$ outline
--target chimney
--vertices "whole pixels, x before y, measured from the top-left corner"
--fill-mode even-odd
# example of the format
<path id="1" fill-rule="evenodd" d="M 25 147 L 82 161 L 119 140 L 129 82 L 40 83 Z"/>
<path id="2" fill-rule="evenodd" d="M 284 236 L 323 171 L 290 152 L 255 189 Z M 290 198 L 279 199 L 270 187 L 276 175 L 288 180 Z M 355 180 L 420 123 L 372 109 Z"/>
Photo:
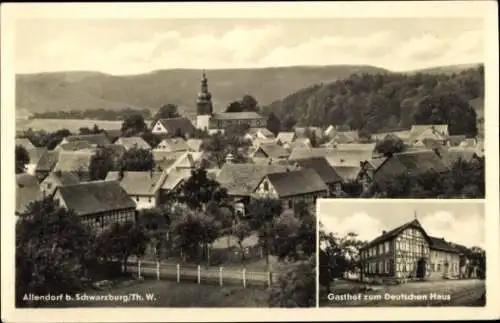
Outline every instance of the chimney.
<path id="1" fill-rule="evenodd" d="M 388 232 L 385 230 L 384 230 L 382 231 L 382 235 L 384 235 Z"/>

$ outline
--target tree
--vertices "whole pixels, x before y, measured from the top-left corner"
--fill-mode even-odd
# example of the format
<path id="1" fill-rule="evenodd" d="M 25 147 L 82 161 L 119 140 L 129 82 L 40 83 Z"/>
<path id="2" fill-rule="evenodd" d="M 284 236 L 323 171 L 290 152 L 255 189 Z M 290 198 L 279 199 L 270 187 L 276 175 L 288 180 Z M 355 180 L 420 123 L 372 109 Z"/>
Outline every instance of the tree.
<path id="1" fill-rule="evenodd" d="M 89 167 L 89 172 L 90 180 L 94 181 L 97 180 L 101 180 L 105 179 L 109 171 L 115 170 L 116 166 L 114 162 L 114 159 L 110 150 L 105 148 L 101 148 L 92 156 Z"/>
<path id="2" fill-rule="evenodd" d="M 140 257 L 144 254 L 149 239 L 144 227 L 139 224 L 128 221 L 130 222 L 120 223 L 121 222 L 114 223 L 97 237 L 97 248 L 100 256 L 111 258 L 115 257 L 119 259 L 126 273 L 127 271 L 127 265 L 129 257 L 133 255 Z"/>
<path id="3" fill-rule="evenodd" d="M 266 128 L 270 131 L 276 136 L 281 130 L 281 122 L 279 118 L 272 112 L 271 112 L 268 117 L 267 121 Z"/>
<path id="4" fill-rule="evenodd" d="M 15 170 L 16 174 L 23 173 L 26 169 L 26 165 L 29 163 L 30 159 L 29 155 L 27 151 L 24 147 L 20 145 L 16 145 L 15 152 Z"/>
<path id="5" fill-rule="evenodd" d="M 124 171 L 152 171 L 155 165 L 153 156 L 151 151 L 146 149 L 141 149 L 133 148 L 128 150 L 127 150 L 123 156 L 120 168 Z"/>
<path id="6" fill-rule="evenodd" d="M 134 114 L 126 117 L 122 124 L 121 131 L 123 136 L 131 136 L 147 131 L 147 126 L 142 115 L 138 114 Z"/>
<path id="7" fill-rule="evenodd" d="M 357 234 L 350 232 L 342 236 L 340 236 L 320 230 L 319 233 L 319 241 L 322 246 L 319 257 L 320 263 L 319 281 L 321 286 L 325 287 L 327 293 L 330 293 L 332 279 L 342 277 L 345 272 L 355 267 L 358 263 L 360 247 L 366 243 L 357 239 Z"/>
<path id="8" fill-rule="evenodd" d="M 161 107 L 155 115 L 154 118 L 155 122 L 159 119 L 164 119 L 181 117 L 182 116 L 178 113 L 178 109 L 177 105 L 169 103 Z"/>
<path id="9" fill-rule="evenodd" d="M 275 220 L 282 212 L 282 205 L 281 201 L 277 199 L 262 198 L 260 199 L 252 199 L 248 207 L 248 212 L 250 219 L 250 225 L 252 229 L 258 232 L 259 236 L 259 242 L 263 248 L 266 261 L 266 263 L 269 267 L 269 256 L 272 251 L 273 242 L 272 240 L 274 231 L 273 226 Z"/>
<path id="10" fill-rule="evenodd" d="M 241 259 L 241 263 L 243 263 L 245 259 L 244 246 L 243 248 L 242 242 L 253 233 L 250 226 L 248 222 L 246 221 L 240 221 L 236 223 L 235 223 L 232 228 L 232 233 L 237 239 L 238 244 L 240 251 Z"/>
<path id="11" fill-rule="evenodd" d="M 204 141 L 202 148 L 208 155 L 208 159 L 221 167 L 224 163 L 228 154 L 233 155 L 233 162 L 238 163 L 246 161 L 249 147 L 251 146 L 251 142 L 244 137 L 249 127 L 248 125 L 235 125 L 237 126 L 228 127 L 224 133 L 217 133 Z"/>
<path id="12" fill-rule="evenodd" d="M 208 267 L 210 264 L 208 246 L 219 237 L 220 224 L 211 216 L 203 214 L 198 210 L 197 210 L 187 208 L 178 210 L 183 213 L 172 222 L 171 229 L 173 236 L 175 249 L 176 248 L 180 249 L 183 255 L 187 255 L 194 259 L 199 260 L 199 249 L 201 245 L 203 252 L 206 257 Z"/>
<path id="13" fill-rule="evenodd" d="M 243 109 L 242 105 L 240 101 L 234 101 L 230 103 L 226 109 L 226 112 L 231 112 L 229 113 L 236 112 L 242 112 L 243 110 Z"/>
<path id="14" fill-rule="evenodd" d="M 279 276 L 278 280 L 272 287 L 269 298 L 269 305 L 272 307 L 314 307 L 316 304 L 316 258 L 311 256 L 309 260 L 296 263 Z"/>
<path id="15" fill-rule="evenodd" d="M 73 213 L 55 205 L 51 198 L 31 203 L 28 207 L 30 217 L 20 217 L 16 224 L 16 277 L 15 281 L 16 287 L 16 304 L 21 305 L 29 305 L 22 301 L 23 295 L 31 293 L 39 295 L 50 293 L 54 294 L 63 293 L 72 293 L 79 290 L 83 287 L 83 281 L 91 267 L 89 265 L 95 257 L 92 245 L 94 239 L 90 228 L 83 224 L 80 217 Z"/>
<path id="16" fill-rule="evenodd" d="M 389 157 L 393 154 L 402 152 L 406 149 L 406 145 L 404 144 L 403 140 L 397 137 L 391 136 L 392 137 L 387 137 L 385 138 L 381 141 L 377 143 L 375 147 L 375 151 L 387 157 Z"/>
<path id="17" fill-rule="evenodd" d="M 161 137 L 155 134 L 150 131 L 145 131 L 147 132 L 142 133 L 141 138 L 147 142 L 152 148 L 156 147 L 161 141 L 162 140 Z"/>
<path id="18" fill-rule="evenodd" d="M 284 119 L 283 127 L 284 129 L 282 130 L 288 131 L 292 130 L 295 125 L 296 125 L 297 121 L 293 116 L 289 115 Z"/>
<path id="19" fill-rule="evenodd" d="M 256 99 L 252 96 L 248 94 L 247 94 L 243 96 L 241 100 L 242 111 L 253 111 L 258 112 L 259 110 L 258 103 Z"/>
<path id="20" fill-rule="evenodd" d="M 182 186 L 179 197 L 180 201 L 186 203 L 190 208 L 197 209 L 206 209 L 207 203 L 212 202 L 219 204 L 226 200 L 227 196 L 227 191 L 216 181 L 207 177 L 207 173 L 205 169 L 200 168 L 192 171 L 190 176 Z"/>

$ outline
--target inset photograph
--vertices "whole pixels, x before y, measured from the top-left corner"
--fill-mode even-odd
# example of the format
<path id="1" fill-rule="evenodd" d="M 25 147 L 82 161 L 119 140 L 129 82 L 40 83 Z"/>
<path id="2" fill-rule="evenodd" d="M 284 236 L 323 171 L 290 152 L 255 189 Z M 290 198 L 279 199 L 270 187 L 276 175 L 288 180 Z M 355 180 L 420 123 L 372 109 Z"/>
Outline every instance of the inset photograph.
<path id="1" fill-rule="evenodd" d="M 377 306 L 485 306 L 486 296 L 485 288 L 486 266 L 484 204 L 478 201 L 454 200 L 370 200 L 322 199 L 318 201 L 319 233 L 319 307 Z"/>

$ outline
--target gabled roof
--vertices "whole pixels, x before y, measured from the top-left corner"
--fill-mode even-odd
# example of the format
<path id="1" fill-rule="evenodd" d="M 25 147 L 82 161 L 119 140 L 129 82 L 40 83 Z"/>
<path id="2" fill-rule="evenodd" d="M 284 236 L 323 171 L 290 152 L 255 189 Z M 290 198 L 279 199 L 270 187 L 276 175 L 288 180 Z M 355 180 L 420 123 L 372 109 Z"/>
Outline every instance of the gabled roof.
<path id="1" fill-rule="evenodd" d="M 55 149 L 56 150 L 61 151 L 75 151 L 85 149 L 89 149 L 93 147 L 93 146 L 89 141 L 81 140 L 76 140 L 66 143 L 62 143 L 58 145 Z"/>
<path id="2" fill-rule="evenodd" d="M 361 170 L 361 166 L 333 166 L 334 169 L 336 173 L 337 173 L 344 183 L 349 181 L 352 180 L 356 179 L 356 178 Z"/>
<path id="3" fill-rule="evenodd" d="M 173 160 L 177 160 L 178 158 L 186 153 L 185 151 L 181 151 L 173 152 L 155 149 L 153 150 L 152 151 L 153 159 L 155 160 L 155 164 L 157 162 Z"/>
<path id="4" fill-rule="evenodd" d="M 344 132 L 337 132 L 329 136 L 333 139 L 326 145 L 331 145 L 335 143 L 353 143 L 359 141 L 359 135 L 358 131 L 346 131 Z"/>
<path id="5" fill-rule="evenodd" d="M 160 150 L 164 149 L 160 147 L 165 146 L 166 146 L 170 147 L 170 151 L 174 152 L 181 151 L 188 151 L 190 147 L 185 139 L 180 137 L 175 137 L 177 138 L 166 138 L 161 141 L 156 148 L 156 150 Z"/>
<path id="6" fill-rule="evenodd" d="M 416 228 L 420 229 L 429 240 L 430 243 L 430 238 L 425 231 L 418 220 L 414 219 L 414 220 L 410 221 L 399 226 L 377 237 L 361 248 L 360 247 L 361 250 L 366 249 L 378 244 L 389 240 L 396 237 L 397 236 L 401 233 L 408 228 Z"/>
<path id="7" fill-rule="evenodd" d="M 42 198 L 42 192 L 40 191 L 40 187 L 36 177 L 28 174 L 23 173 L 21 174 L 16 174 L 16 214 L 24 214 L 27 212 L 27 208 L 30 203 L 34 201 Z"/>
<path id="8" fill-rule="evenodd" d="M 174 168 L 194 168 L 198 166 L 203 156 L 203 152 L 184 152 L 183 154 L 179 156 L 175 162 L 171 167 Z"/>
<path id="9" fill-rule="evenodd" d="M 176 134 L 177 130 L 180 130 L 182 134 L 190 134 L 194 133 L 195 129 L 195 128 L 192 122 L 188 118 L 184 117 L 179 117 L 177 118 L 160 119 L 156 122 L 160 122 L 162 125 L 169 133 Z"/>
<path id="10" fill-rule="evenodd" d="M 430 249 L 438 250 L 453 253 L 461 253 L 456 249 L 450 244 L 442 238 L 440 238 L 429 236 L 431 243 L 430 245 Z"/>
<path id="11" fill-rule="evenodd" d="M 297 164 L 301 167 L 305 169 L 310 169 L 308 168 L 314 169 L 321 178 L 326 184 L 330 184 L 340 182 L 344 181 L 343 180 L 331 165 L 327 161 L 324 157 L 314 157 L 312 158 L 297 160 Z"/>
<path id="12" fill-rule="evenodd" d="M 255 112 L 222 112 L 218 113 L 214 113 L 212 116 L 212 119 L 217 120 L 242 120 L 249 119 L 247 120 L 260 119 L 264 119 L 265 117 Z"/>
<path id="13" fill-rule="evenodd" d="M 172 190 L 176 188 L 179 184 L 186 180 L 190 178 L 192 170 L 190 169 L 174 169 L 167 173 L 165 180 L 162 184 L 161 189 L 168 190 Z"/>
<path id="14" fill-rule="evenodd" d="M 447 149 L 440 152 L 441 159 L 445 165 L 450 168 L 460 159 L 467 162 L 471 162 L 474 158 L 478 156 L 477 152 L 473 147 L 472 149 L 468 148 L 453 147 L 448 149 Z"/>
<path id="15" fill-rule="evenodd" d="M 54 171 L 69 172 L 80 172 L 78 171 L 88 172 L 92 157 L 94 153 L 93 151 L 86 151 L 80 150 L 82 151 L 74 151 L 68 152 L 64 151 L 60 151 L 57 163 L 54 168 Z"/>
<path id="16" fill-rule="evenodd" d="M 188 139 L 186 142 L 188 146 L 191 150 L 196 152 L 201 151 L 202 143 L 203 145 L 203 140 L 201 139 L 196 139 L 192 138 L 194 139 Z"/>
<path id="17" fill-rule="evenodd" d="M 57 162 L 59 157 L 59 153 L 56 151 L 46 151 L 41 157 L 37 164 L 36 169 L 36 171 L 49 172 L 53 169 Z"/>
<path id="18" fill-rule="evenodd" d="M 414 151 L 395 154 L 389 158 L 378 168 L 374 174 L 374 179 L 380 183 L 391 180 L 395 177 L 406 173 L 409 176 L 417 176 L 430 171 L 434 171 L 439 173 L 448 171 L 448 169 L 442 159 L 432 150 L 421 150 L 419 151 Z"/>
<path id="19" fill-rule="evenodd" d="M 386 161 L 387 157 L 378 157 L 367 160 L 366 163 L 374 170 L 376 170 Z"/>
<path id="20" fill-rule="evenodd" d="M 38 163 L 44 154 L 49 150 L 46 149 L 48 148 L 43 147 L 39 148 L 27 149 L 27 150 L 29 157 L 29 164 L 38 164 Z"/>
<path id="21" fill-rule="evenodd" d="M 107 173 L 106 180 L 110 181 L 113 180 L 117 180 L 120 184 L 123 189 L 130 195 L 138 195 L 147 196 L 156 194 L 162 183 L 159 183 L 162 173 L 160 172 L 133 172 L 131 171 L 127 172 L 123 172 L 123 178 L 120 179 L 120 175 L 118 171 L 113 171 Z"/>
<path id="22" fill-rule="evenodd" d="M 466 136 L 464 135 L 450 135 L 448 138 L 448 139 L 450 146 L 457 146 L 461 144 L 465 139 L 466 141 Z"/>
<path id="23" fill-rule="evenodd" d="M 335 148 L 341 150 L 354 150 L 365 151 L 373 152 L 376 146 L 376 143 L 340 143 L 335 145 Z"/>
<path id="24" fill-rule="evenodd" d="M 295 132 L 279 132 L 277 136 L 277 140 L 278 140 L 282 143 L 292 143 L 295 138 Z"/>
<path id="25" fill-rule="evenodd" d="M 31 141 L 27 138 L 16 138 L 15 141 L 15 146 L 21 146 L 25 148 L 26 150 L 31 149 L 32 149 L 36 148 Z"/>
<path id="26" fill-rule="evenodd" d="M 270 143 L 268 144 L 262 144 L 257 148 L 256 152 L 260 150 L 264 152 L 265 155 L 269 158 L 279 159 L 280 158 L 287 158 L 290 154 L 288 151 L 281 146 L 275 143 Z"/>
<path id="27" fill-rule="evenodd" d="M 58 191 L 67 208 L 75 211 L 77 215 L 83 216 L 95 214 L 108 211 L 135 208 L 136 206 L 134 201 L 129 197 L 127 193 L 120 185 L 118 181 L 94 181 L 90 182 L 83 182 L 75 185 L 63 186 L 56 188 L 56 195 Z"/>
<path id="28" fill-rule="evenodd" d="M 118 138 L 115 142 L 115 144 L 119 144 L 124 146 L 127 150 L 135 148 L 136 149 L 147 149 L 147 150 L 151 149 L 151 147 L 145 140 L 140 137 L 136 136 L 132 137 L 122 137 Z"/>
<path id="29" fill-rule="evenodd" d="M 79 178 L 75 173 L 67 172 L 51 172 L 44 181 L 50 181 L 57 185 L 64 186 L 68 185 L 72 185 L 80 183 L 80 179 Z"/>
<path id="30" fill-rule="evenodd" d="M 98 133 L 100 134 L 79 135 L 72 135 L 65 138 L 67 142 L 82 141 L 86 141 L 93 145 L 101 146 L 104 145 L 109 144 L 111 143 L 108 137 L 103 133 Z"/>
<path id="31" fill-rule="evenodd" d="M 318 192 L 327 191 L 329 190 L 325 183 L 314 169 L 310 168 L 305 169 L 276 173 L 268 174 L 267 177 L 277 192 L 280 198 Z"/>
<path id="32" fill-rule="evenodd" d="M 286 172 L 287 166 L 274 164 L 268 165 L 245 163 L 239 164 L 225 163 L 217 175 L 216 179 L 221 185 L 227 189 L 229 195 L 240 196 L 249 196 L 265 175 L 278 172 Z"/>

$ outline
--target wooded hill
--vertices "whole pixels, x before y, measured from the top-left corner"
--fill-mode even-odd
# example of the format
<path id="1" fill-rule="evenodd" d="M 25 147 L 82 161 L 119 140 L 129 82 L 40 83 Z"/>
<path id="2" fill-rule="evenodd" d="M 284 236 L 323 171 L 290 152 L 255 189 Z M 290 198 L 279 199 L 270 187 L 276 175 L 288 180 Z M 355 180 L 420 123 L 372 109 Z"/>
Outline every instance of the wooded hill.
<path id="1" fill-rule="evenodd" d="M 484 67 L 480 65 L 455 73 L 437 69 L 438 73 L 380 73 L 376 74 L 360 73 L 354 74 L 347 78 L 327 83 L 317 84 L 300 90 L 288 96 L 282 100 L 276 101 L 264 108 L 265 113 L 273 112 L 282 120 L 293 117 L 298 124 L 306 126 L 348 125 L 352 128 L 371 132 L 403 128 L 407 129 L 413 124 L 433 124 L 444 123 L 449 124 L 451 134 L 462 134 L 475 135 L 477 131 L 476 126 L 477 116 L 483 116 L 484 78 Z"/>

